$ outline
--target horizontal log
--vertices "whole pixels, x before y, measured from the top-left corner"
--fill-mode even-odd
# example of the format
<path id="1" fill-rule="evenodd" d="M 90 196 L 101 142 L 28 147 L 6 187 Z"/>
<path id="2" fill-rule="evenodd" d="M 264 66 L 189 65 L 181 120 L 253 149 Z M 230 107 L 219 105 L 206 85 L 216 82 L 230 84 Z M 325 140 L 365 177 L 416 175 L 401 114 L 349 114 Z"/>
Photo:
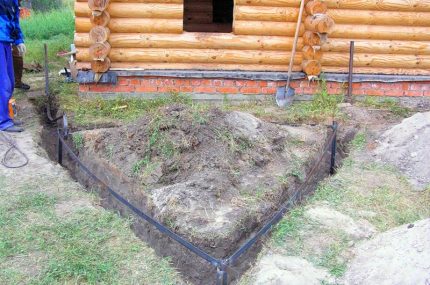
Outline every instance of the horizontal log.
<path id="1" fill-rule="evenodd" d="M 183 19 L 183 7 L 181 4 L 149 3 L 111 3 L 106 10 L 112 18 L 150 18 L 173 19 Z M 87 3 L 83 2 L 75 2 L 75 15 L 78 17 L 90 17 L 91 11 Z"/>
<path id="2" fill-rule="evenodd" d="M 359 10 L 337 9 L 330 10 L 326 13 L 332 17 L 336 24 L 346 24 L 367 25 L 388 25 L 411 26 L 430 26 L 430 12 L 411 12 L 389 11 L 375 11 Z"/>
<path id="3" fill-rule="evenodd" d="M 294 8 L 276 7 L 242 6 L 236 6 L 234 14 L 235 20 L 263 21 L 284 22 L 293 22 L 297 21 L 299 9 Z"/>
<path id="4" fill-rule="evenodd" d="M 250 71 L 287 71 L 289 66 L 279 65 L 256 65 L 220 64 L 204 64 L 202 63 L 198 64 L 176 63 L 148 63 L 134 62 L 136 63 L 128 62 L 114 62 L 111 66 L 111 70 L 146 70 L 150 69 L 157 70 L 219 70 Z M 91 69 L 90 63 L 86 62 L 77 62 L 77 69 Z M 300 66 L 293 66 L 293 71 L 300 71 L 302 70 Z"/>
<path id="5" fill-rule="evenodd" d="M 344 9 L 367 10 L 375 10 L 398 11 L 411 11 L 430 12 L 430 0 L 383 0 L 385 1 L 377 0 L 325 0 L 329 9 Z M 284 7 L 299 7 L 299 1 L 293 0 L 236 0 L 235 5 L 252 6 L 261 6 Z"/>
<path id="6" fill-rule="evenodd" d="M 421 41 L 430 41 L 430 29 L 427 27 L 419 27 L 397 26 L 384 26 L 380 25 L 376 26 L 372 25 L 359 25 L 361 26 L 354 25 L 336 24 L 334 28 L 332 33 L 330 34 L 330 38 L 370 39 L 389 40 Z"/>
<path id="7" fill-rule="evenodd" d="M 400 41 L 378 40 L 355 40 L 355 52 L 360 53 L 392 54 L 409 54 L 413 55 L 417 54 L 422 55 L 430 55 L 430 42 L 418 41 Z M 337 39 L 329 38 L 327 43 L 322 46 L 322 50 L 325 52 L 349 52 L 350 44 L 351 39 Z"/>
<path id="8" fill-rule="evenodd" d="M 172 63 L 206 63 L 229 64 L 249 64 L 288 65 L 289 62 L 290 52 L 283 52 L 271 51 L 261 52 L 257 51 L 213 50 L 173 49 L 168 50 L 164 49 L 136 49 L 134 48 L 122 49 L 113 48 L 109 54 L 110 59 L 114 62 L 149 62 Z M 423 69 L 430 68 L 430 55 L 396 55 L 374 54 L 366 54 L 356 53 L 354 56 L 354 67 L 361 67 L 406 68 L 414 68 Z M 338 66 L 343 67 L 348 66 L 349 56 L 347 53 L 324 53 L 320 63 L 329 66 Z M 91 59 L 88 53 L 88 49 L 78 49 L 77 57 L 78 61 L 90 61 Z M 295 64 L 300 64 L 302 60 L 302 54 L 298 53 L 295 59 Z"/>
<path id="9" fill-rule="evenodd" d="M 354 73 L 363 74 L 381 74 L 404 75 L 430 75 L 430 69 L 419 69 L 413 68 L 415 69 L 393 68 L 382 68 L 362 67 L 354 67 Z M 348 71 L 348 67 L 339 67 L 327 66 L 323 66 L 322 70 L 326 73 L 347 73 Z"/>
<path id="10" fill-rule="evenodd" d="M 108 26 L 111 32 L 124 33 L 182 33 L 183 29 L 183 19 L 135 19 L 115 18 L 110 20 Z M 76 32 L 81 33 L 85 33 L 90 31 L 92 25 L 89 18 L 79 17 L 75 17 L 75 28 Z"/>
<path id="11" fill-rule="evenodd" d="M 280 22 L 258 21 L 235 21 L 233 28 L 234 33 L 240 35 L 253 35 L 276 36 L 294 36 L 297 24 L 293 22 Z M 300 30 L 300 35 L 302 35 L 304 31 L 304 25 L 301 25 Z"/>
<path id="12" fill-rule="evenodd" d="M 430 68 L 430 55 L 397 55 L 375 54 L 371 54 L 356 53 L 354 56 L 354 67 L 374 67 L 387 68 L 424 69 Z M 321 61 L 323 66 L 337 66 L 344 67 L 348 66 L 349 60 L 349 54 L 345 53 L 324 53 Z"/>
<path id="13" fill-rule="evenodd" d="M 410 12 L 388 11 L 357 10 L 345 9 L 332 9 L 327 12 L 337 24 L 377 25 L 422 26 L 430 26 L 430 12 Z M 298 8 L 286 7 L 274 7 L 252 6 L 236 6 L 235 15 L 235 20 L 265 21 L 292 22 L 297 21 L 298 12 Z"/>
<path id="14" fill-rule="evenodd" d="M 111 34 L 109 38 L 109 42 L 113 48 L 164 48 L 168 49 L 175 48 L 204 49 L 225 49 L 248 50 L 270 50 L 287 51 L 292 49 L 294 37 L 266 36 L 254 36 L 216 33 L 189 33 L 185 32 L 182 34 L 133 34 L 123 33 Z M 76 33 L 74 42 L 77 47 L 90 47 L 90 41 L 87 33 Z M 297 45 L 299 50 L 304 46 L 300 38 Z"/>
<path id="15" fill-rule="evenodd" d="M 288 65 L 290 60 L 291 52 L 269 51 L 263 52 L 251 50 L 241 51 L 234 50 L 184 49 L 142 49 L 130 48 L 124 49 L 112 48 L 108 56 L 112 62 L 148 62 L 171 63 L 206 63 L 229 64 L 246 64 L 281 65 Z M 86 48 L 84 49 L 78 49 L 77 58 L 78 61 L 88 61 L 92 60 Z M 297 65 L 301 63 L 302 57 L 301 53 L 297 53 L 294 62 Z"/>

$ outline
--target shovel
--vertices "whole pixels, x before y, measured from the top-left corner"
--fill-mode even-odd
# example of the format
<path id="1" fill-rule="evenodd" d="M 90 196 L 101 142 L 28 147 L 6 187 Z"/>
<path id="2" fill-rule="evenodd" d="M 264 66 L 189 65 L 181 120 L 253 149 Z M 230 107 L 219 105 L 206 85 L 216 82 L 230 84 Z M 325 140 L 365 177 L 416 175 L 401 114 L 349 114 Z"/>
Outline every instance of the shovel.
<path id="1" fill-rule="evenodd" d="M 305 4 L 305 0 L 302 0 L 299 13 L 293 45 L 291 57 L 288 72 L 288 78 L 286 86 L 280 87 L 277 89 L 276 98 L 276 102 L 279 107 L 285 107 L 291 105 L 294 99 L 295 89 L 290 86 L 291 77 L 292 73 L 292 69 L 294 61 L 298 39 L 302 18 L 303 13 Z"/>

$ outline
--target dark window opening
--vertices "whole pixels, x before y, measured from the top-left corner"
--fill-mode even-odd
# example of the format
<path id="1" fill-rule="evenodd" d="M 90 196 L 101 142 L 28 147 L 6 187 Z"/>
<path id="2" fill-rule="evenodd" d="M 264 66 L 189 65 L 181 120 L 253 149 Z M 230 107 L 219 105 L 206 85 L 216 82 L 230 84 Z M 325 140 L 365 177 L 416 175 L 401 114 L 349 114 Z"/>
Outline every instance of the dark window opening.
<path id="1" fill-rule="evenodd" d="M 232 33 L 233 13 L 233 9 L 234 5 L 233 0 L 184 0 L 184 30 L 190 32 L 204 32 L 227 33 Z"/>

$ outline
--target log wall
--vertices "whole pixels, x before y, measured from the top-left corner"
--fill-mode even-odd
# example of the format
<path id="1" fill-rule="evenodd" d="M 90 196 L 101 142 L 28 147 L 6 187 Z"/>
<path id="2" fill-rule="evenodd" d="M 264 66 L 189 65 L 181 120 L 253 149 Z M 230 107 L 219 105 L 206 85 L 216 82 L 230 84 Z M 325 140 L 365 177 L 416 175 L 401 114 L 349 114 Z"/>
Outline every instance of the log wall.
<path id="1" fill-rule="evenodd" d="M 106 10 L 110 17 L 108 25 L 110 32 L 109 36 L 111 69 L 193 69 L 286 71 L 288 67 L 300 0 L 235 0 L 233 33 L 206 33 L 184 32 L 184 11 L 183 0 L 111 0 Z M 430 0 L 326 0 L 328 14 L 336 23 L 326 43 L 321 46 L 321 54 L 316 55 L 324 72 L 347 72 L 349 58 L 349 40 L 355 40 L 355 73 L 409 74 L 430 75 Z M 90 20 L 91 11 L 86 0 L 78 0 L 75 4 L 76 26 L 75 43 L 78 50 L 78 68 L 89 68 L 91 59 L 89 49 L 90 45 L 89 32 L 93 26 Z M 204 24 L 204 15 L 209 13 L 205 6 L 207 1 L 201 1 L 201 8 L 197 4 L 193 9 L 200 9 L 201 13 L 192 15 L 185 10 L 186 22 Z M 305 52 L 309 50 L 303 42 L 304 38 L 300 38 L 294 66 L 295 71 L 301 71 Z M 301 37 L 306 29 L 304 22 L 301 28 Z"/>

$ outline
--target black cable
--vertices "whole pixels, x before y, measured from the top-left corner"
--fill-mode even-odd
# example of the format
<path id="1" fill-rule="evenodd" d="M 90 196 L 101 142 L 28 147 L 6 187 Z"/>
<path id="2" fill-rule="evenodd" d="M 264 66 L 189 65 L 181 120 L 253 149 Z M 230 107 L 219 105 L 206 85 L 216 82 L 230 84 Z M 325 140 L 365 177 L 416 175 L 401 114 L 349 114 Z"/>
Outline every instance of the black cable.
<path id="1" fill-rule="evenodd" d="M 0 131 L 0 135 L 1 141 L 5 142 L 9 147 L 7 151 L 5 152 L 1 161 L 1 164 L 7 168 L 13 169 L 25 167 L 29 162 L 29 159 L 25 153 L 19 148 L 16 142 L 12 137 L 7 135 L 4 131 Z M 17 165 L 12 165 L 8 164 L 9 159 L 10 160 L 9 156 L 12 152 L 13 151 L 14 151 L 21 155 L 24 159 L 24 163 Z"/>

